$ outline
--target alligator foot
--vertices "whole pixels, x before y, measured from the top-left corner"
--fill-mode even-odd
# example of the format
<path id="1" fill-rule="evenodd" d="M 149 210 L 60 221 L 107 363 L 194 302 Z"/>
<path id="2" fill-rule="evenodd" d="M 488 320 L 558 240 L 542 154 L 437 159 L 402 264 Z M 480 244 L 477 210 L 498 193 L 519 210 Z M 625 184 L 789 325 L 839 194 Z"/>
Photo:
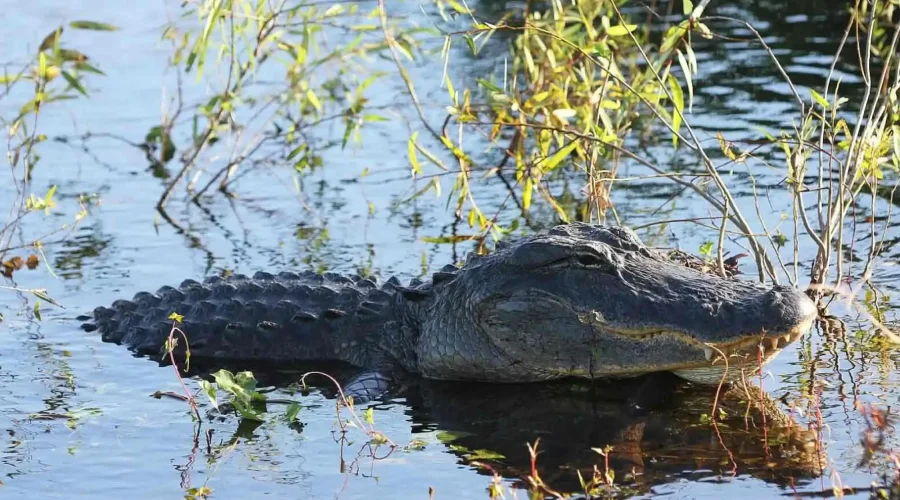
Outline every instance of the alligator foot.
<path id="1" fill-rule="evenodd" d="M 365 403 L 381 397 L 390 387 L 393 379 L 379 372 L 365 372 L 354 377 L 346 383 L 343 389 L 344 396 L 353 398 L 354 403 Z"/>

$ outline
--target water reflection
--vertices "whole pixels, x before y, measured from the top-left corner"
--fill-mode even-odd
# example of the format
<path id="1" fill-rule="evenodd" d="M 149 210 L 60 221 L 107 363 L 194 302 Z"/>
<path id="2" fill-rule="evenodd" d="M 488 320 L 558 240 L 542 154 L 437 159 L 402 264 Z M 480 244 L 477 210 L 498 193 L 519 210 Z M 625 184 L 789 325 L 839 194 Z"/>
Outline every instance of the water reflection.
<path id="1" fill-rule="evenodd" d="M 780 410 L 778 404 L 757 391 L 726 391 L 716 402 L 714 391 L 689 387 L 674 387 L 664 376 L 612 382 L 589 388 L 562 384 L 550 384 L 530 387 L 518 386 L 465 385 L 423 382 L 408 390 L 407 399 L 418 432 L 439 431 L 448 447 L 464 463 L 485 462 L 502 475 L 522 481 L 530 474 L 530 456 L 526 444 L 540 438 L 537 462 L 540 475 L 552 488 L 568 491 L 581 491 L 576 470 L 589 479 L 595 466 L 601 471 L 606 470 L 603 456 L 594 450 L 610 446 L 609 465 L 615 472 L 616 485 L 640 491 L 659 484 L 686 479 L 697 480 L 747 475 L 788 488 L 821 475 L 825 454 L 817 445 L 815 434 Z M 633 394 L 647 384 L 653 385 L 649 394 L 641 394 L 642 402 L 634 401 Z M 717 425 L 710 425 L 714 407 Z"/>
<path id="2" fill-rule="evenodd" d="M 400 407 L 409 418 L 412 436 L 432 436 L 461 463 L 488 477 L 498 474 L 516 488 L 528 488 L 532 459 L 528 446 L 538 441 L 537 472 L 546 484 L 557 491 L 577 493 L 583 491 L 577 474 L 589 481 L 596 470 L 605 475 L 608 466 L 614 473 L 615 486 L 629 493 L 644 492 L 655 486 L 685 480 L 726 481 L 735 477 L 751 477 L 784 489 L 799 488 L 822 475 L 828 460 L 826 451 L 811 428 L 782 409 L 784 405 L 750 383 L 746 388 L 723 389 L 717 398 L 715 389 L 694 387 L 667 373 L 589 384 L 570 382 L 513 385 L 443 382 L 409 378 L 374 408 Z M 295 386 L 303 370 L 325 370 L 341 380 L 348 380 L 355 370 L 339 364 L 292 367 L 290 371 L 270 371 L 251 366 L 261 383 L 278 387 Z M 219 417 L 235 430 L 220 446 L 232 446 L 239 439 L 265 439 L 258 422 Z M 337 393 L 329 383 L 312 386 L 333 401 Z M 304 433 L 303 414 L 291 427 L 297 433 Z M 367 468 L 365 463 L 348 464 L 350 474 Z M 306 396 L 290 391 L 290 398 L 307 405 Z M 609 449 L 608 463 L 596 450 Z M 285 397 L 283 391 L 270 392 L 269 398 Z M 217 368 L 209 365 L 200 368 L 205 374 Z M 277 414 L 279 406 L 270 404 L 269 411 Z M 343 455 L 354 455 L 349 448 Z"/>

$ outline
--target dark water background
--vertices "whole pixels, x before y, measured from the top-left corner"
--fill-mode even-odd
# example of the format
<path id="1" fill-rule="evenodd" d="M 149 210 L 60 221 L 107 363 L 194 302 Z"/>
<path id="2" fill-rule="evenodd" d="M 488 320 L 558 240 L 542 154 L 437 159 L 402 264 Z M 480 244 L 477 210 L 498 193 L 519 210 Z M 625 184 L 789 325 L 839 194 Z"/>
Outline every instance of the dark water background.
<path id="1" fill-rule="evenodd" d="M 401 119 L 414 116 L 397 78 L 373 86 L 373 104 L 390 107 L 394 121 L 366 128 L 361 145 L 325 153 L 324 167 L 298 178 L 303 191 L 297 195 L 292 168 L 258 170 L 238 183 L 236 201 L 210 196 L 200 207 L 174 201 L 169 214 L 183 229 L 172 227 L 152 209 L 165 182 L 149 174 L 142 152 L 114 140 L 92 140 L 88 154 L 77 145 L 50 141 L 39 148 L 42 159 L 32 182 L 36 194 L 58 184 L 60 204 L 49 217 L 29 217 L 19 238 L 22 244 L 70 220 L 77 207 L 77 193 L 96 193 L 101 201 L 65 242 L 45 249 L 56 278 L 43 268 L 19 273 L 6 286 L 47 289 L 66 309 L 43 308 L 42 322 L 28 314 L 35 298 L 25 293 L 1 292 L 0 427 L 5 431 L 0 456 L 0 495 L 10 498 L 179 498 L 187 483 L 197 487 L 208 480 L 216 498 L 427 498 L 431 486 L 439 498 L 484 498 L 492 478 L 470 460 L 491 464 L 511 486 L 528 472 L 525 444 L 541 436 L 545 480 L 566 489 L 574 484 L 569 464 L 584 467 L 603 462 L 590 448 L 613 444 L 617 470 L 643 469 L 636 492 L 681 498 L 768 497 L 830 492 L 837 471 L 844 486 L 867 488 L 878 469 L 858 466 L 863 419 L 855 403 L 897 404 L 897 351 L 866 348 L 871 333 L 852 311 L 843 310 L 852 330 L 834 341 L 818 329 L 767 366 L 766 391 L 805 409 L 801 394 L 816 376 L 823 427 L 824 473 L 811 475 L 799 438 L 744 426 L 741 408 L 735 409 L 719 438 L 702 419 L 711 406 L 705 396 L 681 394 L 672 411 L 646 418 L 627 415 L 619 405 L 550 389 L 500 390 L 433 386 L 413 387 L 400 398 L 375 405 L 376 426 L 399 445 L 421 439 L 423 450 L 398 451 L 379 461 L 360 457 L 358 473 L 341 473 L 342 448 L 335 440 L 334 401 L 316 391 L 306 397 L 279 390 L 270 397 L 299 399 L 302 430 L 274 419 L 255 429 L 244 428 L 234 416 L 204 423 L 203 432 L 213 429 L 210 450 L 203 435 L 196 450 L 193 441 L 195 429 L 184 402 L 149 397 L 156 391 L 181 391 L 173 372 L 79 330 L 75 317 L 118 298 L 218 272 L 316 268 L 349 273 L 366 267 L 381 277 L 414 277 L 452 261 L 471 248 L 423 243 L 421 237 L 451 235 L 453 219 L 442 199 L 425 196 L 411 205 L 394 205 L 414 191 L 405 154 L 409 130 Z M 89 54 L 109 77 L 91 80 L 91 98 L 64 104 L 42 115 L 41 131 L 51 137 L 109 131 L 138 141 L 160 118 L 160 102 L 171 97 L 173 76 L 165 71 L 169 48 L 159 40 L 168 15 L 178 15 L 173 2 L 43 1 L 15 6 L 15 15 L 5 17 L 0 46 L 9 60 L 34 50 L 41 37 L 59 24 L 86 17 L 119 25 L 119 33 L 71 32 L 65 40 Z M 735 140 L 761 137 L 757 126 L 776 133 L 798 119 L 795 102 L 762 48 L 746 41 L 751 34 L 735 24 L 716 23 L 713 30 L 733 40 L 698 44 L 699 77 L 691 122 L 712 145 L 717 130 Z M 725 2 L 708 12 L 749 21 L 762 33 L 806 99 L 808 86 L 821 87 L 847 18 L 844 2 Z M 613 198 L 625 224 L 709 215 L 707 206 L 664 181 L 650 180 L 620 185 Z M 409 67 L 431 118 L 440 121 L 447 91 L 440 87 L 438 59 Z M 694 251 L 711 236 L 700 227 L 678 224 L 641 233 L 649 242 Z M 450 74 L 464 83 L 502 66 L 502 44 L 477 61 L 456 50 Z M 659 165 L 695 168 L 696 160 L 662 142 L 644 150 Z M 488 213 L 507 199 L 503 186 L 488 181 L 476 188 L 478 198 Z M 396 2 L 391 12 L 427 25 L 433 11 L 414 2 Z M 763 216 L 771 229 L 791 202 L 775 188 Z M 851 61 L 837 68 L 848 98 L 859 97 L 859 79 Z M 892 291 L 896 258 L 890 251 L 880 261 L 879 284 Z M 729 180 L 746 210 L 752 210 L 748 175 L 736 175 Z M 753 174 L 760 185 L 779 183 L 784 171 L 756 166 Z M 356 458 L 365 438 L 357 431 L 342 453 L 348 463 Z M 538 205 L 532 214 L 535 227 L 554 222 L 550 209 Z M 323 141 L 340 137 L 343 128 L 335 123 L 313 132 Z M 583 179 L 555 180 L 556 189 L 581 190 Z M 474 8 L 500 12 L 505 4 L 485 1 Z M 619 175 L 638 176 L 647 172 L 625 164 Z M 9 97 L 0 103 L 4 115 L 17 106 Z M 2 183 L 0 197 L 14 197 L 11 185 Z M 235 435 L 249 437 L 223 453 Z M 376 61 L 371 64 L 390 72 L 392 65 Z M 187 99 L 206 95 L 195 87 Z"/>

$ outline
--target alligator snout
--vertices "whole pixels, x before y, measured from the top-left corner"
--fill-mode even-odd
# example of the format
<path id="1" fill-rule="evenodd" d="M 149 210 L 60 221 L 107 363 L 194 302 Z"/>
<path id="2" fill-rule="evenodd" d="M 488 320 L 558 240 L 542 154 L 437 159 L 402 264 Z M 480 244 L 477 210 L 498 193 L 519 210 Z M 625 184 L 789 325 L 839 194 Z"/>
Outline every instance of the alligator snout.
<path id="1" fill-rule="evenodd" d="M 736 337 L 729 335 L 730 340 L 706 343 L 696 350 L 703 351 L 705 362 L 699 361 L 695 367 L 673 370 L 679 376 L 695 383 L 713 385 L 721 382 L 739 379 L 755 372 L 787 346 L 802 337 L 810 328 L 818 313 L 815 303 L 803 292 L 792 287 L 775 286 L 765 291 L 757 290 L 754 298 L 749 289 L 747 295 L 741 298 L 747 307 L 735 328 Z"/>
<path id="2" fill-rule="evenodd" d="M 818 313 L 815 303 L 804 293 L 796 288 L 776 285 L 765 294 L 764 299 L 766 303 L 763 313 L 770 319 L 764 323 L 772 323 L 765 326 L 766 330 L 782 333 L 793 333 L 798 330 L 808 328 Z"/>

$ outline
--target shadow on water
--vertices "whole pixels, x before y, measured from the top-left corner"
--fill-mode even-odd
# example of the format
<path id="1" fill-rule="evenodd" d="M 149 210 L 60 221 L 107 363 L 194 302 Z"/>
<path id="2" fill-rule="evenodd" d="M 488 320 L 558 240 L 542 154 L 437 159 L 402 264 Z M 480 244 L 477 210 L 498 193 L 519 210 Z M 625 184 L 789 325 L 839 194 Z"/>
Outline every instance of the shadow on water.
<path id="1" fill-rule="evenodd" d="M 744 474 L 785 488 L 820 476 L 823 462 L 814 435 L 792 420 L 765 396 L 750 402 L 738 391 L 727 391 L 716 403 L 714 391 L 689 387 L 658 387 L 662 392 L 646 397 L 663 399 L 635 404 L 631 394 L 648 382 L 623 380 L 589 388 L 553 383 L 536 387 L 464 386 L 446 383 L 421 383 L 407 395 L 414 421 L 424 429 L 432 429 L 447 434 L 447 447 L 465 463 L 475 460 L 491 465 L 492 470 L 523 483 L 530 473 L 531 457 L 526 445 L 540 438 L 537 460 L 539 474 L 550 487 L 563 491 L 580 491 L 577 469 L 584 478 L 591 478 L 594 467 L 605 472 L 604 458 L 595 450 L 610 446 L 608 466 L 615 472 L 615 484 L 636 492 L 683 479 L 712 481 Z M 717 402 L 718 425 L 710 426 L 709 416 Z"/>
<path id="2" fill-rule="evenodd" d="M 753 385 L 721 389 L 693 386 L 670 374 L 655 374 L 633 378 L 590 383 L 566 381 L 531 384 L 496 384 L 431 381 L 418 378 L 407 379 L 372 407 L 383 408 L 399 405 L 409 418 L 411 436 L 431 435 L 462 464 L 489 478 L 496 474 L 515 489 L 528 489 L 533 463 L 529 445 L 536 445 L 535 470 L 549 489 L 570 495 L 584 491 L 579 475 L 586 481 L 612 470 L 614 487 L 627 494 L 649 493 L 656 486 L 683 481 L 725 482 L 738 477 L 757 479 L 789 492 L 822 476 L 828 459 L 814 432 L 785 412 L 781 403 Z M 254 365 L 228 366 L 231 370 L 250 369 L 273 398 L 280 398 L 278 388 L 289 388 L 293 399 L 303 404 L 311 389 L 333 401 L 339 396 L 334 385 L 312 375 L 307 381 L 310 386 L 299 395 L 295 391 L 302 372 L 323 371 L 343 382 L 353 377 L 355 368 L 331 363 L 296 366 L 281 371 Z M 255 440 L 260 422 L 228 420 L 235 433 L 228 442 L 241 438 Z M 206 377 L 222 365 L 194 365 L 194 376 Z M 302 435 L 305 426 L 302 418 L 291 427 Z M 608 459 L 597 451 L 608 450 Z"/>

